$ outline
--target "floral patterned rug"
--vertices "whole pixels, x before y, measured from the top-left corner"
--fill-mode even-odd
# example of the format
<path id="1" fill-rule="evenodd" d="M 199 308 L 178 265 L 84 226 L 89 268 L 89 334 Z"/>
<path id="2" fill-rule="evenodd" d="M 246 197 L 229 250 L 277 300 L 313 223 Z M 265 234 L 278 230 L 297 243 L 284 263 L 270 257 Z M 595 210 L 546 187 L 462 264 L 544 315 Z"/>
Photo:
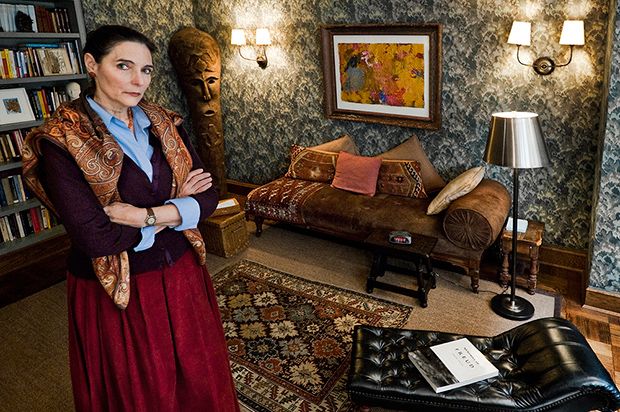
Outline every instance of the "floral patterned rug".
<path id="1" fill-rule="evenodd" d="M 320 411 L 348 411 L 351 407 L 346 394 L 346 377 L 349 366 L 353 327 L 357 324 L 367 324 L 388 327 L 400 327 L 405 323 L 413 308 L 328 285 L 303 279 L 247 260 L 243 260 L 215 274 L 213 278 L 226 335 L 233 372 L 240 401 L 252 410 L 263 412 Z"/>

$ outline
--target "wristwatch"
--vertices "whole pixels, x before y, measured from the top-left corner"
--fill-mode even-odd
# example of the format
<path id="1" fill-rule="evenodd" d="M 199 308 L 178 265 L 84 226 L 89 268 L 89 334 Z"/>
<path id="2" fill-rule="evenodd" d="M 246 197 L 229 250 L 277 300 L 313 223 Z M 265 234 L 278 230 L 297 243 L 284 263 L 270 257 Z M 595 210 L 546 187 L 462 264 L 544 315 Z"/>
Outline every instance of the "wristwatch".
<path id="1" fill-rule="evenodd" d="M 147 214 L 147 218 L 146 216 L 145 222 L 146 226 L 154 226 L 157 220 L 155 215 L 153 209 L 149 207 L 146 208 Z"/>

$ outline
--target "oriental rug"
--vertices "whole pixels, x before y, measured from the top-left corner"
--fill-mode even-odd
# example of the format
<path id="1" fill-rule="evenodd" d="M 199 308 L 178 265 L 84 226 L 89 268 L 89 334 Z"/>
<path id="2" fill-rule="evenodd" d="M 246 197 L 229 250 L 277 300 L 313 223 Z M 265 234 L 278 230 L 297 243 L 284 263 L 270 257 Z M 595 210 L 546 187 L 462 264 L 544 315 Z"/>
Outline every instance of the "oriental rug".
<path id="1" fill-rule="evenodd" d="M 240 401 L 250 409 L 261 412 L 300 411 L 346 411 L 350 409 L 345 387 L 349 364 L 353 329 L 356 324 L 366 324 L 387 327 L 402 327 L 412 312 L 411 307 L 321 283 L 304 279 L 248 260 L 242 260 L 218 272 L 213 278 L 227 341 L 232 369 Z"/>

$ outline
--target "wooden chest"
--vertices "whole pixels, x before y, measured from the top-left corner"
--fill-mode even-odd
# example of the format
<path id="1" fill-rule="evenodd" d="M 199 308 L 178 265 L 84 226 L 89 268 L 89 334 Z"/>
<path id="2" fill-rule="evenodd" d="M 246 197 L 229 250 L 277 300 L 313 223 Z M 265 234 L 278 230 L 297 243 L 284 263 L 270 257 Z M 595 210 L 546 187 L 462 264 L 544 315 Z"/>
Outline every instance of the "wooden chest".
<path id="1" fill-rule="evenodd" d="M 249 236 L 246 227 L 244 211 L 235 214 L 213 217 L 207 219 L 199 224 L 199 228 L 206 244 L 206 248 L 207 252 L 224 257 L 231 257 L 244 249 L 248 246 Z"/>

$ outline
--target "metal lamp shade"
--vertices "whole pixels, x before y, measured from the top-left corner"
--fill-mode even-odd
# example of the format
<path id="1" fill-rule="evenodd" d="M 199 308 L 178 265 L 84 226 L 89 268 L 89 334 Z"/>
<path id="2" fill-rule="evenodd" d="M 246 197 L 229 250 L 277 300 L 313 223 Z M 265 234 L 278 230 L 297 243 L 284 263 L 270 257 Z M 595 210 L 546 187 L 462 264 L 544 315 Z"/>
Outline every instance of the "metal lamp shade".
<path id="1" fill-rule="evenodd" d="M 540 168 L 550 165 L 545 143 L 537 114 L 528 112 L 502 112 L 492 114 L 492 118 L 484 158 L 487 163 L 518 169 Z"/>

